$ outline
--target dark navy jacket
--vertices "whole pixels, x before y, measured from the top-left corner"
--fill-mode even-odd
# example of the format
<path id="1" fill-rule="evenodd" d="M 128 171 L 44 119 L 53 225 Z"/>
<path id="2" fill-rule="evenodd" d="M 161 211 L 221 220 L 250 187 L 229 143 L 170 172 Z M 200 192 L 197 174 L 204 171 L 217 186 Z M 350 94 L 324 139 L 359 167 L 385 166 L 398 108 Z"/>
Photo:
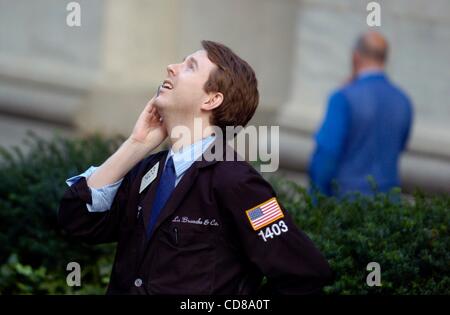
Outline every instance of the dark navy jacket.
<path id="1" fill-rule="evenodd" d="M 311 160 L 309 172 L 312 183 L 324 194 L 342 196 L 346 193 L 358 191 L 369 196 L 373 191 L 367 177 L 371 176 L 376 182 L 378 191 L 384 192 L 389 191 L 392 187 L 400 185 L 398 165 L 400 153 L 404 150 L 409 136 L 412 119 L 412 105 L 407 96 L 398 88 L 392 84 L 382 71 L 361 76 L 330 96 L 326 115 L 323 124 L 316 134 L 316 149 Z M 332 185 L 333 180 L 337 185 Z"/>
<path id="2" fill-rule="evenodd" d="M 220 160 L 209 161 L 205 159 L 195 161 L 182 178 L 162 210 L 150 237 L 146 237 L 151 210 L 163 168 L 159 168 L 156 179 L 139 194 L 140 184 L 144 176 L 158 162 L 162 165 L 166 159 L 168 151 L 161 151 L 141 161 L 126 175 L 118 190 L 110 210 L 103 212 L 89 212 L 85 203 L 92 203 L 90 190 L 84 177 L 67 189 L 60 203 L 59 222 L 67 233 L 85 242 L 95 244 L 117 241 L 116 255 L 107 292 L 113 294 L 244 294 L 271 293 L 294 294 L 316 293 L 333 278 L 327 261 L 304 232 L 298 229 L 288 211 L 280 203 L 278 208 L 272 205 L 268 211 L 278 215 L 268 215 L 266 224 L 255 229 L 248 212 L 277 198 L 270 184 L 249 164 L 236 158 L 232 161 Z M 264 275 L 267 279 L 266 285 L 260 287 Z M 231 155 L 236 153 L 230 148 Z"/>

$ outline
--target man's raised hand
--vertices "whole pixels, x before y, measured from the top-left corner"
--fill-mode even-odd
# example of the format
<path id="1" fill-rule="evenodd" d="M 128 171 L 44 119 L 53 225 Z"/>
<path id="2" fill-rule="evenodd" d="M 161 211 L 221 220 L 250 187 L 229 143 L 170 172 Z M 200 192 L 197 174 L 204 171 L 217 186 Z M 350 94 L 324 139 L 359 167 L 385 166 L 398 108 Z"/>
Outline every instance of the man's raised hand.
<path id="1" fill-rule="evenodd" d="M 163 121 L 157 110 L 154 105 L 155 100 L 157 96 L 155 95 L 146 105 L 144 109 L 140 115 L 135 125 L 132 133 L 129 138 L 134 142 L 142 144 L 152 149 L 156 147 L 161 143 L 162 143 L 167 136 L 167 131 Z"/>

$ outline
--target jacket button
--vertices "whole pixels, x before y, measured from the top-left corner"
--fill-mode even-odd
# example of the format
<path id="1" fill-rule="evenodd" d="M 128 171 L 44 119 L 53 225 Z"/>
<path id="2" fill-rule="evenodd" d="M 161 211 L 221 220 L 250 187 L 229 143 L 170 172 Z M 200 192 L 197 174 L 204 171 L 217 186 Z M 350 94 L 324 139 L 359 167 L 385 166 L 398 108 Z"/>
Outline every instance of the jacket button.
<path id="1" fill-rule="evenodd" d="M 134 285 L 137 287 L 140 287 L 141 286 L 143 282 L 142 283 L 142 279 L 138 278 L 134 281 Z"/>

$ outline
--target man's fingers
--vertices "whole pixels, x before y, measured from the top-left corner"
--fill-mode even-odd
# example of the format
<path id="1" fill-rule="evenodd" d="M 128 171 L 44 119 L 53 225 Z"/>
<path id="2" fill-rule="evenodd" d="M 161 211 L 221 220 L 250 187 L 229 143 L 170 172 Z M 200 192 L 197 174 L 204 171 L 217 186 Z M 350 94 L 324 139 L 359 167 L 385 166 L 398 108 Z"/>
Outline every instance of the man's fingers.
<path id="1" fill-rule="evenodd" d="M 152 114 L 152 110 L 154 107 L 153 105 L 156 98 L 159 94 L 159 92 L 160 86 L 159 86 L 156 94 L 149 100 L 144 109 L 144 111 L 149 112 L 147 113 Z"/>
<path id="2" fill-rule="evenodd" d="M 149 113 L 151 113 L 154 108 L 153 104 L 154 98 L 152 98 L 147 104 L 145 108 L 145 112 L 146 111 Z"/>

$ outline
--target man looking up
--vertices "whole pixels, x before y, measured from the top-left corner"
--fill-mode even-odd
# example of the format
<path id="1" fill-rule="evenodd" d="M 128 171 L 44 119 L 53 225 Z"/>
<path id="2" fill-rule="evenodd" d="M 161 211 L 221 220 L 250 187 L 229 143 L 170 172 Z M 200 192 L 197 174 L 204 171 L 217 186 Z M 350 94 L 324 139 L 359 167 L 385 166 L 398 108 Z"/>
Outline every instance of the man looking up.
<path id="1" fill-rule="evenodd" d="M 221 149 L 223 145 L 209 127 L 245 126 L 255 112 L 259 99 L 256 76 L 251 66 L 223 44 L 203 40 L 201 49 L 188 56 L 180 63 L 167 66 L 167 77 L 161 86 L 159 94 L 149 102 L 139 117 L 130 136 L 119 149 L 98 168 L 91 167 L 88 171 L 67 181 L 70 186 L 61 200 L 59 214 L 59 222 L 69 234 L 89 243 L 117 242 L 116 256 L 107 293 L 113 294 L 250 294 L 259 292 L 264 275 L 268 279 L 263 292 L 301 294 L 317 292 L 329 279 L 331 273 L 327 262 L 308 237 L 296 227 L 290 215 L 278 201 L 272 187 L 246 161 L 220 159 L 208 160 L 202 158 L 207 151 Z M 170 139 L 171 149 L 149 155 L 168 135 Z M 194 119 L 200 119 L 204 127 L 198 136 L 194 131 Z M 185 130 L 186 134 L 181 135 L 175 130 Z"/>

